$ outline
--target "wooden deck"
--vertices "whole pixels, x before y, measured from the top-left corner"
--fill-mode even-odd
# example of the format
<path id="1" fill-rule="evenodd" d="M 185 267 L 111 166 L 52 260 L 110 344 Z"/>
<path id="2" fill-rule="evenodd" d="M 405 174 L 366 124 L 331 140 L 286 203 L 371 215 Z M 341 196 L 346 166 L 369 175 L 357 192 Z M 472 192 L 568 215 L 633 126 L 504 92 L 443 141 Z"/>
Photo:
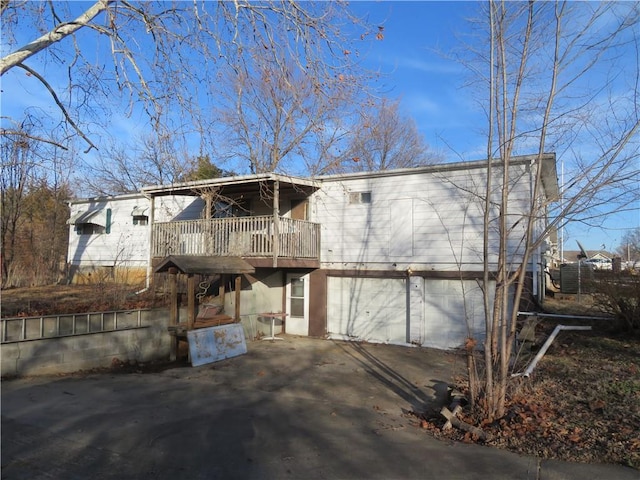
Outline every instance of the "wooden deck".
<path id="1" fill-rule="evenodd" d="M 153 224 L 152 257 L 165 257 L 173 255 L 260 257 L 303 259 L 319 259 L 320 245 L 320 225 L 312 222 L 281 217 L 274 220 L 273 216 L 262 216 L 208 219 L 157 223 Z"/>

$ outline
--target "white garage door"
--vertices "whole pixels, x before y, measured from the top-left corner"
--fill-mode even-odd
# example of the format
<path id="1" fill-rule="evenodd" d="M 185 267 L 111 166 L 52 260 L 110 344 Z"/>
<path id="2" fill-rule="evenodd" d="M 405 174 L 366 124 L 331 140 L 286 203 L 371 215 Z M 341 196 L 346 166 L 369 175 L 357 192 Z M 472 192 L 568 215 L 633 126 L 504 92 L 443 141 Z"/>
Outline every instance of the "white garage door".
<path id="1" fill-rule="evenodd" d="M 373 279 L 328 277 L 327 333 L 332 338 L 399 344 L 406 344 L 409 337 L 410 342 L 433 348 L 448 349 L 460 347 L 471 333 L 481 342 L 484 337 L 484 323 L 482 291 L 475 280 L 427 279 L 412 276 L 408 299 L 405 279 Z M 411 310 L 407 313 L 407 303 Z"/>
<path id="2" fill-rule="evenodd" d="M 425 279 L 424 310 L 424 319 L 421 345 L 431 347 L 445 349 L 455 348 L 463 345 L 466 338 L 472 333 L 478 340 L 484 338 L 483 298 L 481 289 L 475 280 L 453 280 Z"/>
<path id="3" fill-rule="evenodd" d="M 407 306 L 406 279 L 352 278 L 328 277 L 327 331 L 331 338 L 347 339 L 397 344 L 405 344 L 407 340 Z"/>

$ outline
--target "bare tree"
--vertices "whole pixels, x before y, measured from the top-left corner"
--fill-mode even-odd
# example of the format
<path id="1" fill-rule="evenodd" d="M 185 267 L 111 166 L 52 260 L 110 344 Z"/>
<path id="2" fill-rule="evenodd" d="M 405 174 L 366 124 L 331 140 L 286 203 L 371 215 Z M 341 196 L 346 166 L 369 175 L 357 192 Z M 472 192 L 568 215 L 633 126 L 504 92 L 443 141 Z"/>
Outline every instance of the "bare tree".
<path id="1" fill-rule="evenodd" d="M 371 171 L 422 166 L 435 163 L 439 160 L 439 156 L 429 150 L 413 119 L 402 115 L 399 110 L 399 101 L 392 101 L 384 98 L 370 104 L 368 108 L 364 109 L 357 124 L 352 129 L 351 140 L 344 155 L 345 161 L 338 167 L 346 171 Z"/>
<path id="2" fill-rule="evenodd" d="M 147 134 L 131 145 L 122 145 L 114 143 L 104 149 L 98 157 L 84 167 L 88 172 L 76 189 L 86 195 L 112 195 L 138 192 L 141 186 L 160 185 L 213 178 L 235 174 L 231 171 L 222 169 L 207 155 L 192 156 L 187 152 L 177 152 L 169 139 L 160 139 Z"/>
<path id="3" fill-rule="evenodd" d="M 321 172 L 337 159 L 330 154 L 340 146 L 346 136 L 344 126 L 348 118 L 353 116 L 358 101 L 353 84 L 338 77 L 325 81 L 323 86 L 319 85 L 317 79 L 298 72 L 292 67 L 283 71 L 269 63 L 256 62 L 257 71 L 248 72 L 229 70 L 217 86 L 221 87 L 220 104 L 217 115 L 224 126 L 222 136 L 223 140 L 218 147 L 222 158 L 242 162 L 238 169 L 248 169 L 253 173 L 280 171 L 292 172 L 302 168 L 313 173 Z"/>
<path id="4" fill-rule="evenodd" d="M 528 278 L 535 267 L 531 263 L 535 253 L 540 251 L 552 231 L 574 221 L 595 222 L 611 211 L 631 208 L 638 199 L 636 185 L 640 178 L 638 136 L 640 125 L 638 46 L 639 10 L 636 4 L 577 4 L 569 2 L 491 2 L 487 6 L 483 33 L 488 39 L 485 50 L 476 52 L 480 63 L 471 63 L 474 75 L 483 80 L 488 125 L 486 189 L 481 197 L 484 213 L 484 281 L 485 309 L 484 372 L 476 377 L 472 368 L 471 391 L 476 392 L 475 407 L 488 419 L 503 417 L 512 373 L 510 368 L 517 327 L 517 315 Z M 563 199 L 544 194 L 551 179 L 543 177 L 542 163 L 546 152 L 556 150 L 570 179 L 563 187 Z M 519 153 L 535 151 L 531 165 L 532 179 L 528 198 L 516 197 L 511 185 L 523 172 L 509 161 Z M 469 339 L 471 355 L 477 339 Z"/>
<path id="5" fill-rule="evenodd" d="M 16 252 L 17 234 L 23 211 L 24 201 L 27 191 L 31 173 L 34 167 L 29 157 L 29 143 L 19 135 L 17 138 L 12 138 L 12 143 L 8 139 L 1 144 L 2 150 L 2 171 L 0 177 L 2 183 L 0 193 L 2 209 L 1 221 L 2 249 L 2 273 L 3 287 L 10 274 Z"/>
<path id="6" fill-rule="evenodd" d="M 624 261 L 636 263 L 640 261 L 640 227 L 628 231 L 624 234 L 616 251 Z"/>
<path id="7" fill-rule="evenodd" d="M 159 138 L 153 135 L 144 135 L 136 140 L 132 145 L 122 145 L 115 142 L 108 146 L 89 164 L 85 166 L 88 173 L 82 180 L 83 185 L 79 185 L 79 190 L 85 193 L 100 195 L 120 194 L 137 192 L 141 186 L 167 184 L 183 181 L 186 175 L 195 168 L 195 160 L 191 159 L 188 153 L 176 151 L 172 139 L 167 137 Z"/>
<path id="8" fill-rule="evenodd" d="M 88 150 L 98 147 L 98 140 L 111 133 L 108 124 L 136 115 L 135 129 L 184 144 L 173 148 L 180 151 L 199 149 L 198 154 L 212 150 L 219 132 L 211 115 L 218 93 L 209 88 L 223 65 L 229 66 L 242 78 L 257 70 L 256 60 L 269 65 L 274 78 L 291 72 L 292 68 L 314 80 L 315 88 L 323 90 L 328 80 L 338 77 L 354 78 L 356 49 L 353 44 L 369 33 L 341 2 L 239 1 L 230 2 L 166 1 L 140 2 L 99 0 L 89 6 L 73 2 L 8 2 L 1 9 L 3 35 L 12 50 L 0 60 L 2 76 L 26 72 L 28 77 L 17 77 L 15 81 L 38 83 L 58 108 L 59 116 L 52 118 L 52 122 L 63 121 L 75 135 L 64 138 L 48 138 L 52 142 L 67 148 L 71 139 L 81 138 Z M 18 32 L 33 31 L 33 40 L 21 44 Z M 353 42 L 346 36 L 345 31 L 355 33 Z"/>

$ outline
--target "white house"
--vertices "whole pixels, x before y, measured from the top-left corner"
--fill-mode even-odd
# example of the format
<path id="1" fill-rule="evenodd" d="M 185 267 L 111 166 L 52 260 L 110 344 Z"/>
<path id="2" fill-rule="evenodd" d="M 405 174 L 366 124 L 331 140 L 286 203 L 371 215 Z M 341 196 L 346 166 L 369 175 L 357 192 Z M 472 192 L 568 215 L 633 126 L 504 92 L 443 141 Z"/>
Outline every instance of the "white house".
<path id="1" fill-rule="evenodd" d="M 115 280 L 133 283 L 147 278 L 150 254 L 149 220 L 151 203 L 149 197 L 142 194 L 119 195 L 120 196 L 79 199 L 70 202 L 71 215 L 67 222 L 70 226 L 68 256 L 71 277 L 78 283 L 93 283 L 100 280 Z M 198 198 L 166 195 L 156 202 L 155 217 L 158 221 L 170 221 L 174 219 L 180 219 L 182 215 L 196 215 L 192 211 L 194 207 L 202 209 Z"/>
<path id="2" fill-rule="evenodd" d="M 102 267 L 115 271 L 146 271 L 149 279 L 154 267 L 168 257 L 237 258 L 256 269 L 254 274 L 242 274 L 240 317 L 245 321 L 254 321 L 260 312 L 286 312 L 285 333 L 446 348 L 458 347 L 471 332 L 482 336 L 484 325 L 479 281 L 483 272 L 483 204 L 480 200 L 486 189 L 487 161 L 444 164 L 408 169 L 306 178 L 267 173 L 143 188 L 138 195 L 72 201 L 69 259 L 72 268 L 81 272 Z M 535 156 L 513 157 L 509 217 L 512 234 L 509 253 L 516 262 L 524 233 L 523 215 L 529 215 L 532 204 L 544 205 L 558 196 L 555 155 L 547 154 L 537 166 Z M 531 296 L 544 293 L 544 252 L 538 251 L 529 264 Z M 533 199 L 532 184 L 539 167 L 545 187 L 540 199 Z M 546 210 L 542 208 L 538 215 L 539 227 L 544 228 Z M 225 308 L 232 308 L 235 296 L 225 296 Z M 498 251 L 490 251 L 490 267 L 495 264 Z M 500 176 L 495 175 L 494 184 L 499 186 Z M 497 212 L 491 212 L 492 226 Z"/>

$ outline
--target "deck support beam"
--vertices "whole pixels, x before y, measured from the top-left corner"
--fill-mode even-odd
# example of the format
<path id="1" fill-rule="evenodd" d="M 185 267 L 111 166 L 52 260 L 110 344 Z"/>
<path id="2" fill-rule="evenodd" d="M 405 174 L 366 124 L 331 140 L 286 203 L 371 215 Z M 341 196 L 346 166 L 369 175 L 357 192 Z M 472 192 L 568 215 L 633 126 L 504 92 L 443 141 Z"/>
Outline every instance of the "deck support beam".
<path id="1" fill-rule="evenodd" d="M 196 316 L 195 293 L 195 278 L 194 274 L 188 274 L 187 283 L 187 292 L 188 300 L 187 298 L 188 308 L 188 314 L 187 321 L 188 329 L 191 330 L 194 324 Z"/>

